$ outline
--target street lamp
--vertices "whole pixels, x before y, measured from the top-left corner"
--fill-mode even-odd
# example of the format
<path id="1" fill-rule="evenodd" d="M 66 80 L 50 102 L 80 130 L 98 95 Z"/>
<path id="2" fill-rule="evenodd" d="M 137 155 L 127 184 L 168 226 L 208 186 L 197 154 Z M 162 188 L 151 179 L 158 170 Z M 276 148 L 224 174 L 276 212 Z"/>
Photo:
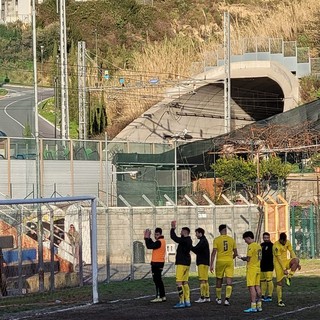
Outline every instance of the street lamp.
<path id="1" fill-rule="evenodd" d="M 184 140 L 182 141 L 193 139 L 193 137 L 189 134 L 188 133 L 187 129 L 184 129 L 183 132 L 174 134 L 173 135 L 169 134 L 163 134 L 163 138 L 166 140 L 173 140 L 174 152 L 174 191 L 175 197 L 174 195 L 175 200 L 175 204 L 177 207 L 178 201 L 178 171 L 177 166 L 178 168 L 177 157 L 177 143 L 179 139 Z"/>

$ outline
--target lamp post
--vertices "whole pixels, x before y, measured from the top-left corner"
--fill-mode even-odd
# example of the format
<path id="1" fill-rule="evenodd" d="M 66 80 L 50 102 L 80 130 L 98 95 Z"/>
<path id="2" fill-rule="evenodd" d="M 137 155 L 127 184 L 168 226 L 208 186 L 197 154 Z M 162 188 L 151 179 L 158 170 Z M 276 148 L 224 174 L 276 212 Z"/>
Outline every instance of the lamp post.
<path id="1" fill-rule="evenodd" d="M 182 141 L 193 139 L 193 137 L 189 134 L 188 133 L 187 129 L 184 129 L 183 132 L 171 135 L 172 134 L 163 134 L 163 138 L 167 140 L 173 140 L 174 154 L 174 193 L 175 203 L 176 207 L 178 203 L 178 168 L 177 149 L 177 143 L 179 139 L 184 140 Z"/>

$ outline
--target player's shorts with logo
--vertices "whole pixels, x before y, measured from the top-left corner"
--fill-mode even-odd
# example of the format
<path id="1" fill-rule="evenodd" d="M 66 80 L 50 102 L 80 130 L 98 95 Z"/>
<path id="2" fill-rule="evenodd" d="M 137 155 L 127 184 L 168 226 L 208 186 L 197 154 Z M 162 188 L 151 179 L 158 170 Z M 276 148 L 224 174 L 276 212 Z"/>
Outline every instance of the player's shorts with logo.
<path id="1" fill-rule="evenodd" d="M 188 281 L 189 277 L 189 274 L 190 266 L 180 265 L 176 265 L 176 281 L 179 282 Z"/>

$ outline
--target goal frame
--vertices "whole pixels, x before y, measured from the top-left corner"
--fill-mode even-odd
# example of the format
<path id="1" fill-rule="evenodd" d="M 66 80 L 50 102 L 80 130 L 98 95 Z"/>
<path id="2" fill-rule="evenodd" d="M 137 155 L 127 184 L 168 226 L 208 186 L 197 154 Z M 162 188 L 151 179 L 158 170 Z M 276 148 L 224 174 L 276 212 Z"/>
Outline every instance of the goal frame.
<path id="1" fill-rule="evenodd" d="M 97 197 L 89 195 L 85 195 L 83 196 L 55 197 L 56 198 L 44 198 L 22 199 L 8 199 L 0 200 L 0 206 L 3 205 L 11 206 L 13 205 L 36 204 L 44 204 L 55 203 L 68 202 L 90 201 L 91 203 L 92 224 L 91 241 L 91 247 L 92 269 L 92 293 L 93 303 L 95 304 L 99 302 L 98 289 L 98 274 L 97 251 Z"/>

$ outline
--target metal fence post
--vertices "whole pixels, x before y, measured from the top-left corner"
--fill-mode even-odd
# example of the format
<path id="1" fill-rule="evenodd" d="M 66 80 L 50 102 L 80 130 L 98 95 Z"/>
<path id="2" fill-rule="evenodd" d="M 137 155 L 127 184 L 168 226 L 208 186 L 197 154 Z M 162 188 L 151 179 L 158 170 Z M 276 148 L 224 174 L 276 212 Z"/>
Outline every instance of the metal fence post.
<path id="1" fill-rule="evenodd" d="M 93 299 L 93 303 L 97 303 L 99 302 L 98 289 L 98 269 L 97 256 L 98 252 L 97 247 L 97 199 L 95 198 L 91 200 L 91 208 L 92 222 L 91 231 L 92 229 L 91 236 L 91 248 L 92 270 L 92 287 Z"/>
<path id="2" fill-rule="evenodd" d="M 54 281 L 54 239 L 55 234 L 54 233 L 54 212 L 52 208 L 52 207 L 47 205 L 48 209 L 49 207 L 50 215 L 50 289 L 52 292 L 55 288 Z"/>
<path id="3" fill-rule="evenodd" d="M 309 220 L 310 226 L 310 258 L 314 258 L 315 256 L 315 238 L 314 217 L 314 207 L 312 204 L 310 207 L 310 216 Z"/>
<path id="4" fill-rule="evenodd" d="M 80 286 L 82 287 L 84 283 L 83 282 L 83 240 L 82 242 L 83 237 L 82 236 L 83 228 L 82 223 L 83 225 L 82 213 L 82 209 L 81 204 L 78 208 L 78 215 L 79 227 L 78 225 L 79 231 L 79 250 L 78 254 L 76 251 L 76 255 L 79 254 L 78 258 L 78 262 L 76 259 L 76 262 L 78 263 L 80 282 Z"/>
<path id="5" fill-rule="evenodd" d="M 23 293 L 22 292 L 23 285 L 22 274 L 22 238 L 23 230 L 22 226 L 23 218 L 23 208 L 19 210 L 19 222 L 18 233 L 19 231 L 18 238 L 18 284 L 19 294 Z"/>
<path id="6" fill-rule="evenodd" d="M 106 244 L 107 242 L 106 248 L 107 252 L 106 253 L 106 271 L 107 283 L 111 282 L 110 281 L 111 275 L 110 256 L 110 216 L 109 207 L 107 206 L 105 210 L 106 214 Z"/>

